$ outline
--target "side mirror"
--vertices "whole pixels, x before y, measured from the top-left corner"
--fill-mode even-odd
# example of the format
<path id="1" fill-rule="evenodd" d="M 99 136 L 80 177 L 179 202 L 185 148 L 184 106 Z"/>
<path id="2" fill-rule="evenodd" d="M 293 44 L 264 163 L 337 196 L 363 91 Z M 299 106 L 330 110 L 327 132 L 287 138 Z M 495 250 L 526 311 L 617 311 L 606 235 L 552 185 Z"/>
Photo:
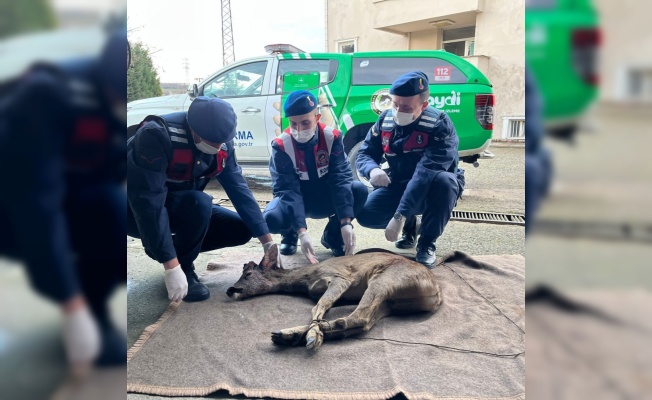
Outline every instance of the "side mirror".
<path id="1" fill-rule="evenodd" d="M 194 99 L 195 98 L 198 96 L 199 92 L 197 84 L 193 84 L 192 86 L 188 88 L 188 95 L 192 98 Z"/>

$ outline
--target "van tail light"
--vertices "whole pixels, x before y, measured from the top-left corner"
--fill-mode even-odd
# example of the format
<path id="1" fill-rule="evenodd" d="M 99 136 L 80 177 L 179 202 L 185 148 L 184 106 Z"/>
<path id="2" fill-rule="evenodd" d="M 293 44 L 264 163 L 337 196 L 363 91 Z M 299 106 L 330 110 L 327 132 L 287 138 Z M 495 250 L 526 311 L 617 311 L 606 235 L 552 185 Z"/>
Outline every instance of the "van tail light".
<path id="1" fill-rule="evenodd" d="M 589 85 L 595 86 L 599 84 L 598 64 L 598 50 L 602 40 L 601 30 L 594 28 L 578 29 L 572 32 L 572 51 L 573 67 L 583 80 Z"/>
<path id="2" fill-rule="evenodd" d="M 494 94 L 483 94 L 481 95 L 476 95 L 475 100 L 475 115 L 476 119 L 482 127 L 486 130 L 493 130 L 494 106 Z"/>

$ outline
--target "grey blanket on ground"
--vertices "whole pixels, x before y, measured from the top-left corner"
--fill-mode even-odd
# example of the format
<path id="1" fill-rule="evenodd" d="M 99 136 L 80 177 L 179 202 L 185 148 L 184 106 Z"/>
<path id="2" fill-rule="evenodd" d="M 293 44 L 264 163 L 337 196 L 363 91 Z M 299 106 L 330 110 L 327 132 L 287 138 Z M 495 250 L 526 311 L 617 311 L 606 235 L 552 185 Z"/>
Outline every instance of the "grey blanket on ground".
<path id="1" fill-rule="evenodd" d="M 386 399 L 401 393 L 410 399 L 521 399 L 525 397 L 524 270 L 525 259 L 519 255 L 469 257 L 459 251 L 444 257 L 434 271 L 445 297 L 438 312 L 405 316 L 390 316 L 380 321 L 366 334 L 338 341 L 328 341 L 315 353 L 303 347 L 278 347 L 271 342 L 270 333 L 275 330 L 308 324 L 314 302 L 307 298 L 278 294 L 266 295 L 242 301 L 233 301 L 224 293 L 240 276 L 243 264 L 250 261 L 244 253 L 233 249 L 220 260 L 229 259 L 203 275 L 202 279 L 211 291 L 211 298 L 206 302 L 172 304 L 158 322 L 147 329 L 128 353 L 128 392 L 172 396 L 204 396 L 222 389 L 252 397 L 268 397 L 288 399 Z M 355 305 L 333 307 L 326 315 L 327 320 L 345 316 L 354 310 Z M 300 255 L 284 258 L 285 268 L 299 267 L 306 260 Z"/>

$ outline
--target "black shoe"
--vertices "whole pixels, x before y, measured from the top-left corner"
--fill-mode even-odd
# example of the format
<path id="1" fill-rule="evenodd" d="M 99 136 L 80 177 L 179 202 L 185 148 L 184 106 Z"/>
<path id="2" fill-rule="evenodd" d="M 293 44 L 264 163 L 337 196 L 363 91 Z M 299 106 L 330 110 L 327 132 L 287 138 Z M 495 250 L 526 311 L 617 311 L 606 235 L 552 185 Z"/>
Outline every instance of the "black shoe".
<path id="1" fill-rule="evenodd" d="M 436 258 L 435 253 L 435 245 L 432 243 L 425 245 L 419 245 L 417 249 L 416 261 L 431 269 L 435 267 Z"/>
<path id="2" fill-rule="evenodd" d="M 188 283 L 188 294 L 182 299 L 186 302 L 197 302 L 206 300 L 210 297 L 210 293 L 208 289 L 204 284 L 200 282 L 198 277 L 194 271 L 195 270 L 188 271 L 184 270 Z"/>
<path id="3" fill-rule="evenodd" d="M 287 256 L 295 254 L 297 250 L 297 246 L 298 236 L 295 232 L 287 235 L 283 233 L 280 248 L 280 253 Z"/>
<path id="4" fill-rule="evenodd" d="M 321 243 L 325 248 L 330 249 L 335 257 L 340 257 L 345 255 L 343 239 L 341 238 L 340 223 L 336 216 L 331 216 L 321 238 Z"/>
<path id="5" fill-rule="evenodd" d="M 402 237 L 395 242 L 395 246 L 400 249 L 407 249 L 412 248 L 416 246 L 418 230 L 420 227 L 420 217 L 416 216 L 412 216 L 406 220 L 405 224 L 402 231 Z"/>
<path id="6" fill-rule="evenodd" d="M 99 367 L 110 367 L 124 365 L 126 364 L 127 350 L 127 345 L 126 338 L 123 333 L 119 332 L 111 322 L 100 323 L 101 350 L 99 355 L 94 364 Z"/>

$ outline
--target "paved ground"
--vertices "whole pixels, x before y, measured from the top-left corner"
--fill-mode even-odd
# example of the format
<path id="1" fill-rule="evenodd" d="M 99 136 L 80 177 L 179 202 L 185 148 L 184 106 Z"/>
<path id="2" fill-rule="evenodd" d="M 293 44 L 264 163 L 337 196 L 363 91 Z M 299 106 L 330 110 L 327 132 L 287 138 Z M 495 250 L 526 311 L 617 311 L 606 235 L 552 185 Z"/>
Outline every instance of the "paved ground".
<path id="1" fill-rule="evenodd" d="M 553 152 L 556 173 L 550 196 L 544 203 L 539 214 L 539 219 L 548 220 L 586 222 L 610 222 L 639 224 L 652 231 L 652 185 L 652 166 L 649 161 L 650 134 L 648 109 L 605 104 L 596 108 L 588 120 L 592 128 L 581 131 L 574 146 L 553 140 L 546 143 Z M 564 289 L 587 288 L 652 288 L 652 271 L 650 261 L 652 257 L 652 248 L 649 244 L 629 242 L 615 238 L 607 240 L 594 240 L 587 237 L 568 238 L 549 234 L 542 235 L 535 232 L 527 240 L 527 285 L 545 282 Z"/>
<path id="2" fill-rule="evenodd" d="M 19 266 L 0 261 L 0 298 L 7 307 L 0 308 L 0 356 L 4 360 L 0 365 L 0 394 L 20 393 L 20 398 L 44 398 L 63 376 L 63 350 L 60 343 L 59 320 L 56 310 L 49 304 L 32 293 Z M 467 188 L 456 209 L 462 210 L 496 211 L 524 213 L 523 148 L 494 148 L 495 160 L 481 160 L 480 169 L 465 163 Z M 128 322 L 128 345 L 132 345 L 146 326 L 156 321 L 168 304 L 163 277 L 162 268 L 144 254 L 139 240 L 127 239 L 128 268 L 128 287 L 116 295 L 113 302 L 117 317 Z M 524 254 L 524 231 L 523 227 L 451 222 L 438 243 L 438 255 L 454 250 L 461 250 L 471 254 Z M 271 200 L 269 172 L 264 169 L 246 169 L 245 174 L 257 199 Z M 373 231 L 356 226 L 359 248 L 380 247 L 396 250 L 391 243 L 385 241 L 381 230 Z M 308 220 L 309 230 L 317 242 L 325 225 L 325 221 Z M 258 261 L 262 254 L 261 246 L 255 239 L 243 247 L 251 252 L 252 260 Z M 220 258 L 220 250 L 201 255 L 196 264 L 200 273 L 210 259 Z M 219 185 L 213 185 L 207 191 L 217 198 L 225 197 Z M 317 243 L 316 250 L 319 259 L 330 257 L 330 252 Z M 128 399 L 143 399 L 152 397 L 130 394 Z M 32 385 L 34 375 L 38 377 L 41 385 Z M 21 388 L 8 392 L 4 389 L 9 387 Z M 274 240 L 280 241 L 278 234 Z"/>

